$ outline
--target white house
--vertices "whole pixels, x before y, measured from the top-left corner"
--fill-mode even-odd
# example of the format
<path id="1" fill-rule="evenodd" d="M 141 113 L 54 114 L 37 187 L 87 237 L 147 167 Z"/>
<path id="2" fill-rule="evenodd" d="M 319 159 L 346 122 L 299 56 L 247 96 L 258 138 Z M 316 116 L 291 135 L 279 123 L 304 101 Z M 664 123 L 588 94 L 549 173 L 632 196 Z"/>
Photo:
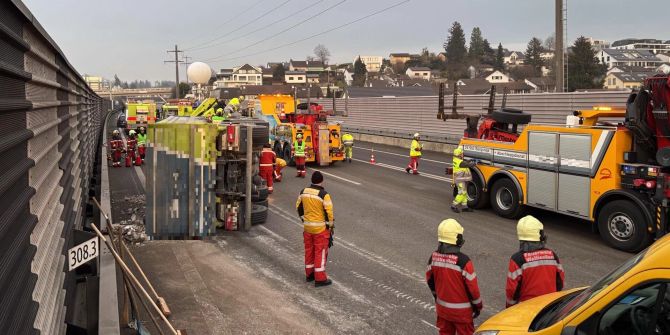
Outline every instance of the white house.
<path id="1" fill-rule="evenodd" d="M 496 70 L 488 74 L 486 74 L 484 78 L 490 83 L 507 83 L 511 81 L 509 76 L 505 74 L 500 71 Z"/>
<path id="2" fill-rule="evenodd" d="M 306 75 L 307 74 L 303 71 L 286 71 L 285 74 L 285 82 L 288 84 L 303 84 L 307 82 Z"/>
<path id="3" fill-rule="evenodd" d="M 606 64 L 609 69 L 616 66 L 626 66 L 637 67 L 654 68 L 660 66 L 663 62 L 650 51 L 646 50 L 634 50 L 612 49 L 603 49 L 597 56 L 602 64 Z"/>
<path id="4" fill-rule="evenodd" d="M 383 57 L 381 56 L 359 56 L 354 59 L 354 63 L 360 57 L 361 61 L 366 65 L 366 68 L 368 72 L 379 72 L 381 68 L 381 66 L 383 62 Z"/>
<path id="5" fill-rule="evenodd" d="M 217 80 L 215 83 L 216 88 L 227 87 L 238 87 L 250 85 L 262 85 L 263 74 L 261 69 L 245 63 L 243 66 L 233 68 L 230 74 L 226 73 L 217 74 Z"/>
<path id="6" fill-rule="evenodd" d="M 411 67 L 407 69 L 406 74 L 409 78 L 414 79 L 419 79 L 430 80 L 431 78 L 431 69 L 427 67 Z"/>
<path id="7" fill-rule="evenodd" d="M 510 65 L 520 65 L 524 63 L 525 56 L 523 52 L 517 51 L 510 51 L 506 50 L 504 53 L 504 63 Z"/>
<path id="8" fill-rule="evenodd" d="M 622 50 L 640 50 L 649 51 L 655 54 L 661 53 L 670 52 L 670 40 L 666 41 L 655 39 L 625 39 L 616 41 L 611 44 L 611 48 Z"/>

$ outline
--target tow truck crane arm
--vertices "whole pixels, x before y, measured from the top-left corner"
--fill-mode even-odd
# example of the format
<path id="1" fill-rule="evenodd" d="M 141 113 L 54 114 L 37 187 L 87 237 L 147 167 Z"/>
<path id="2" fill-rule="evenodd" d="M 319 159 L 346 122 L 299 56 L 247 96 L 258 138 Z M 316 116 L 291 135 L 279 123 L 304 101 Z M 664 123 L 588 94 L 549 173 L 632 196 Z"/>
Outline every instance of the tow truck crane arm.
<path id="1" fill-rule="evenodd" d="M 194 110 L 193 111 L 190 116 L 201 116 L 208 110 L 218 102 L 216 98 L 208 98 L 205 100 Z"/>

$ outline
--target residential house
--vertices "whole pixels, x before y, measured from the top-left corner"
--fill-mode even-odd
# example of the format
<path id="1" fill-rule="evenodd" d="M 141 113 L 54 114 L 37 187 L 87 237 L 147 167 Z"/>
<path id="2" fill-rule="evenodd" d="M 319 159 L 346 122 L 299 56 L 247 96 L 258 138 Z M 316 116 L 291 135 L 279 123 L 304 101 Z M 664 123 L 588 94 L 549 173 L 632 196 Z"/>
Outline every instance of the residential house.
<path id="1" fill-rule="evenodd" d="M 507 75 L 498 70 L 494 70 L 496 71 L 491 71 L 483 73 L 480 77 L 483 77 L 487 82 L 492 83 L 507 83 L 511 81 L 510 77 Z"/>
<path id="2" fill-rule="evenodd" d="M 548 62 L 553 60 L 554 56 L 554 51 L 552 50 L 547 50 L 540 53 L 540 57 L 543 61 Z"/>
<path id="3" fill-rule="evenodd" d="M 85 82 L 86 82 L 91 89 L 95 91 L 99 91 L 103 89 L 103 78 L 98 76 L 94 76 L 84 75 Z"/>
<path id="4" fill-rule="evenodd" d="M 532 77 L 524 80 L 525 83 L 533 88 L 532 92 L 535 93 L 552 92 L 556 92 L 556 83 L 554 77 Z"/>
<path id="5" fill-rule="evenodd" d="M 504 53 L 504 63 L 508 65 L 519 65 L 524 64 L 524 62 L 525 56 L 523 52 L 517 51 L 510 51 L 505 49 L 503 55 Z"/>
<path id="6" fill-rule="evenodd" d="M 447 61 L 447 57 L 446 52 L 441 52 L 437 54 L 437 57 L 440 61 L 445 62 Z"/>
<path id="7" fill-rule="evenodd" d="M 427 67 L 411 67 L 406 70 L 406 75 L 410 78 L 417 78 L 426 80 L 430 80 L 431 78 L 431 69 Z"/>
<path id="8" fill-rule="evenodd" d="M 349 98 L 375 97 L 384 98 L 428 96 L 436 96 L 437 94 L 435 90 L 430 86 L 424 87 L 418 87 L 412 86 L 414 87 L 348 87 L 345 92 L 345 95 Z"/>
<path id="9" fill-rule="evenodd" d="M 307 73 L 306 76 L 306 82 L 309 84 L 316 84 L 320 83 L 320 75 L 317 73 Z"/>
<path id="10" fill-rule="evenodd" d="M 273 81 L 274 68 L 268 67 L 263 67 L 262 70 L 262 81 L 263 85 L 269 85 L 273 84 L 274 80 Z"/>
<path id="11" fill-rule="evenodd" d="M 389 56 L 389 60 L 391 65 L 405 64 L 406 62 L 411 60 L 411 55 L 408 53 L 391 53 Z"/>
<path id="12" fill-rule="evenodd" d="M 305 84 L 307 81 L 306 77 L 307 73 L 303 71 L 286 71 L 284 81 L 288 84 Z"/>
<path id="13" fill-rule="evenodd" d="M 457 82 L 459 94 L 466 95 L 479 95 L 488 94 L 492 86 L 495 86 L 497 92 L 503 92 L 507 88 L 509 94 L 521 94 L 530 93 L 534 88 L 523 81 L 515 81 L 504 83 L 491 83 L 483 78 L 475 78 L 473 79 L 462 79 Z"/>
<path id="14" fill-rule="evenodd" d="M 654 55 L 651 51 L 645 50 L 635 50 L 613 49 L 603 49 L 597 56 L 602 64 L 606 64 L 609 70 L 613 67 L 622 65 L 629 66 L 635 66 L 649 68 L 653 68 L 662 64 L 662 61 Z"/>
<path id="15" fill-rule="evenodd" d="M 612 48 L 610 42 L 603 40 L 596 39 L 589 37 L 585 38 L 591 43 L 592 47 L 593 50 L 598 52 L 604 49 Z"/>
<path id="16" fill-rule="evenodd" d="M 300 61 L 290 60 L 288 70 L 291 71 L 314 72 L 323 72 L 325 67 L 322 61 Z"/>
<path id="17" fill-rule="evenodd" d="M 666 63 L 664 63 L 655 68 L 655 71 L 659 73 L 670 74 L 670 64 Z"/>
<path id="18" fill-rule="evenodd" d="M 381 56 L 360 56 L 356 58 L 355 57 L 354 62 L 359 58 L 361 59 L 361 60 L 366 66 L 367 71 L 370 72 L 375 73 L 380 71 L 383 61 L 383 57 Z"/>
<path id="19" fill-rule="evenodd" d="M 216 75 L 217 79 L 215 82 L 215 87 L 219 88 L 224 87 L 239 87 L 245 85 L 262 85 L 263 81 L 263 74 L 261 68 L 252 66 L 247 63 L 242 66 L 234 68 L 229 73 L 223 71 L 227 69 L 222 69 L 220 73 Z"/>
<path id="20" fill-rule="evenodd" d="M 670 40 L 666 41 L 655 39 L 634 39 L 630 38 L 616 41 L 611 44 L 611 48 L 621 50 L 629 50 L 648 51 L 654 54 L 670 52 Z"/>
<path id="21" fill-rule="evenodd" d="M 656 54 L 656 57 L 660 59 L 663 63 L 670 63 L 670 51 L 664 53 L 660 53 Z"/>
<path id="22" fill-rule="evenodd" d="M 606 75 L 604 87 L 606 89 L 639 89 L 642 85 L 644 80 L 649 77 L 653 76 L 657 74 L 657 72 L 650 71 L 648 72 L 612 72 Z"/>

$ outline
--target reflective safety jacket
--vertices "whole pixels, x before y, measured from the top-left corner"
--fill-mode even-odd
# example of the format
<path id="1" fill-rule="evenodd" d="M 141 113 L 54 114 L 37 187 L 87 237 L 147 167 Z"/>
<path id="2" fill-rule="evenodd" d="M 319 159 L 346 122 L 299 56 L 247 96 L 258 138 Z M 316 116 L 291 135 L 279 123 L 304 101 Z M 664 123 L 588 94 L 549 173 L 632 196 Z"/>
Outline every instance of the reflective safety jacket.
<path id="1" fill-rule="evenodd" d="M 454 183 L 467 182 L 472 180 L 471 174 L 470 167 L 474 166 L 474 164 L 468 161 L 463 160 L 457 156 L 453 156 L 452 161 L 453 173 Z"/>
<path id="2" fill-rule="evenodd" d="M 342 136 L 342 141 L 345 146 L 353 146 L 354 141 L 354 137 L 351 134 L 347 133 Z"/>
<path id="3" fill-rule="evenodd" d="M 303 222 L 305 232 L 313 234 L 319 234 L 325 230 L 327 221 L 334 225 L 333 206 L 330 195 L 325 191 L 323 187 L 316 185 L 312 185 L 301 191 L 296 204 L 297 211 Z"/>
<path id="4" fill-rule="evenodd" d="M 146 134 L 138 133 L 137 136 L 137 141 L 138 145 L 146 145 L 146 140 L 147 136 Z"/>
<path id="5" fill-rule="evenodd" d="M 473 264 L 467 255 L 459 252 L 453 253 L 441 253 L 435 250 L 430 257 L 426 274 L 426 278 L 428 285 L 433 293 L 436 303 L 436 309 L 438 316 L 452 322 L 465 323 L 473 322 L 473 309 L 481 311 L 483 305 Z"/>
<path id="6" fill-rule="evenodd" d="M 421 151 L 422 147 L 419 141 L 415 139 L 413 139 L 411 144 L 410 151 L 410 157 L 419 157 L 422 155 Z"/>
<path id="7" fill-rule="evenodd" d="M 563 290 L 564 280 L 564 271 L 557 255 L 550 249 L 543 248 L 532 251 L 520 251 L 514 254 L 510 259 L 506 285 L 506 303 L 507 307 L 511 306 L 523 301 L 542 295 Z"/>
<path id="8" fill-rule="evenodd" d="M 272 168 L 273 166 L 276 162 L 276 154 L 272 149 L 268 148 L 263 148 L 260 154 L 259 163 L 260 163 L 260 167 L 268 167 Z"/>
<path id="9" fill-rule="evenodd" d="M 304 157 L 305 155 L 305 149 L 306 143 L 303 139 L 300 144 L 297 140 L 296 140 L 293 145 L 294 151 L 294 156 L 300 157 Z"/>

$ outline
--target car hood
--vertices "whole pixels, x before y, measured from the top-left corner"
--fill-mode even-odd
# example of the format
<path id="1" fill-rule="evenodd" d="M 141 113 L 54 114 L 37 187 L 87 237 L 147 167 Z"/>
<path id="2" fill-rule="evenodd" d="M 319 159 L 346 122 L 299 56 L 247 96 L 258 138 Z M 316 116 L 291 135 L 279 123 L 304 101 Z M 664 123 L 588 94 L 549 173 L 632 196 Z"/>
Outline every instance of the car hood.
<path id="1" fill-rule="evenodd" d="M 574 289 L 548 294 L 531 299 L 506 309 L 496 314 L 483 323 L 477 330 L 479 331 L 488 330 L 512 331 L 519 332 L 527 332 L 532 322 L 541 311 L 553 302 L 562 297 L 572 293 L 583 289 L 582 287 Z"/>

